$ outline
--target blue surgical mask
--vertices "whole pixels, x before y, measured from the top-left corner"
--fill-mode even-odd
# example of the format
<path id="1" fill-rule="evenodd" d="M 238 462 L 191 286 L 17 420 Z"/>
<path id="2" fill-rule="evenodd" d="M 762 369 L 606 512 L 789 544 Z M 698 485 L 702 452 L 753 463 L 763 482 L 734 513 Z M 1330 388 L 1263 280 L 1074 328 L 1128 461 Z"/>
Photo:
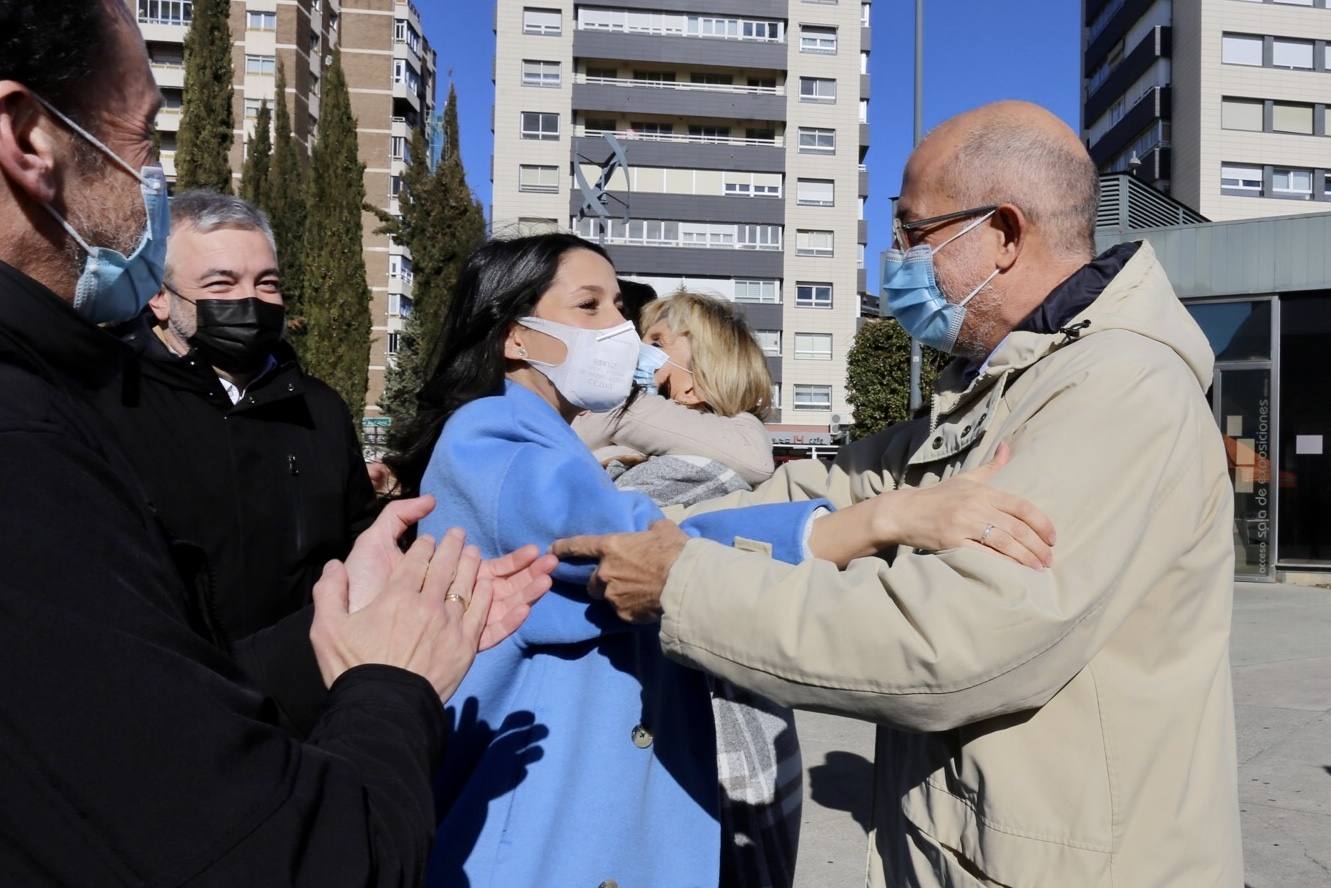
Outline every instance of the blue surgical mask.
<path id="1" fill-rule="evenodd" d="M 76 285 L 73 308 L 94 324 L 117 323 L 135 318 L 160 290 L 163 280 L 170 221 L 167 187 L 163 169 L 159 166 L 146 166 L 140 171 L 136 171 L 95 137 L 38 95 L 38 100 L 51 112 L 140 182 L 146 217 L 145 230 L 135 250 L 128 257 L 115 250 L 90 244 L 49 204 L 45 207 L 88 256 Z"/>
<path id="2" fill-rule="evenodd" d="M 910 336 L 923 344 L 946 353 L 952 353 L 963 324 L 967 305 L 998 273 L 998 268 L 958 303 L 950 302 L 938 287 L 933 257 L 938 250 L 984 223 L 994 212 L 989 212 L 975 220 L 935 248 L 924 243 L 904 251 L 891 249 L 884 255 L 880 311 L 895 318 Z"/>
<path id="3" fill-rule="evenodd" d="M 633 379 L 635 385 L 643 388 L 650 394 L 657 394 L 657 389 L 655 378 L 656 373 L 670 361 L 663 350 L 659 347 L 643 343 L 640 347 L 638 360 Z"/>

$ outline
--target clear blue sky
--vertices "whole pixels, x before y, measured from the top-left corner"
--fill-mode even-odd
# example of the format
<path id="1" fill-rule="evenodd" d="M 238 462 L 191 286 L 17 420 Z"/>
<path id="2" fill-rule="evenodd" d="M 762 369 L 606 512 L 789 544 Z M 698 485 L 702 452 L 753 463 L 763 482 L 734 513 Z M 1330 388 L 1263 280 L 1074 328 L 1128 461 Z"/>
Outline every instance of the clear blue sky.
<path id="1" fill-rule="evenodd" d="M 930 127 L 958 112 L 992 100 L 1018 97 L 1045 105 L 1076 128 L 1078 124 L 1079 0 L 925 0 L 925 127 Z M 913 112 L 913 0 L 874 0 L 872 14 L 870 148 L 867 158 L 870 175 L 868 270 L 870 293 L 876 289 L 878 257 L 890 236 L 890 198 L 898 192 L 902 167 L 911 148 Z M 429 39 L 439 57 L 440 107 L 451 79 L 458 91 L 463 158 L 470 183 L 488 211 L 490 200 L 491 111 L 493 103 L 493 0 L 417 0 Z"/>

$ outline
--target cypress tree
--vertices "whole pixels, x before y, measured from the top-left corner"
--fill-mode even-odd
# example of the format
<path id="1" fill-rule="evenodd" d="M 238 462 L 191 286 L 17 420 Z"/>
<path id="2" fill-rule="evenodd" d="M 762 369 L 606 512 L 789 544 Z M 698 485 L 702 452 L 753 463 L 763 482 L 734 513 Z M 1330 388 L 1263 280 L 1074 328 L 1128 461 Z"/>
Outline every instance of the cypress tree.
<path id="1" fill-rule="evenodd" d="M 368 290 L 362 247 L 363 164 L 359 161 L 357 133 L 339 53 L 335 52 L 332 64 L 327 70 L 322 101 L 319 137 L 312 152 L 307 193 L 307 206 L 318 209 L 308 216 L 304 237 L 304 258 L 302 303 L 306 325 L 303 355 L 306 370 L 332 387 L 342 396 L 353 416 L 360 415 L 365 406 L 371 325 Z"/>
<path id="2" fill-rule="evenodd" d="M 201 188 L 224 193 L 231 193 L 232 173 L 230 163 L 230 151 L 233 140 L 233 71 L 231 62 L 232 40 L 229 24 L 230 0 L 194 0 L 192 22 L 184 43 L 185 81 L 182 116 L 176 158 L 177 189 Z"/>
<path id="3" fill-rule="evenodd" d="M 894 319 L 868 320 L 856 334 L 847 358 L 847 400 L 854 412 L 853 436 L 856 440 L 869 436 L 886 427 L 909 419 L 909 382 L 911 339 Z M 947 356 L 926 346 L 923 350 L 921 385 L 927 406 L 930 392 L 938 375 L 949 360 Z"/>
<path id="4" fill-rule="evenodd" d="M 272 157 L 265 187 L 259 198 L 260 205 L 269 216 L 277 248 L 284 300 L 287 308 L 288 329 L 293 345 L 302 353 L 304 345 L 304 323 L 302 299 L 303 237 L 307 215 L 305 188 L 305 151 L 293 136 L 287 104 L 284 68 L 279 61 L 276 80 L 277 98 L 272 117 L 273 137 Z"/>
<path id="5" fill-rule="evenodd" d="M 265 98 L 261 103 L 258 112 L 254 132 L 247 144 L 246 159 L 242 170 L 241 189 L 241 196 L 250 203 L 262 206 L 267 184 L 271 160 L 272 144 L 270 136 L 270 112 Z"/>
<path id="6" fill-rule="evenodd" d="M 434 171 L 429 170 L 427 146 L 419 131 L 413 136 L 411 156 L 399 197 L 400 219 L 374 207 L 367 207 L 385 223 L 378 232 L 388 234 L 411 251 L 413 267 L 412 312 L 399 336 L 398 352 L 388 372 L 379 405 L 392 419 L 395 432 L 406 428 L 416 411 L 416 397 L 439 361 L 438 341 L 451 294 L 468 255 L 485 240 L 484 212 L 466 182 L 460 151 L 456 93 L 451 88 L 443 117 L 444 150 Z"/>

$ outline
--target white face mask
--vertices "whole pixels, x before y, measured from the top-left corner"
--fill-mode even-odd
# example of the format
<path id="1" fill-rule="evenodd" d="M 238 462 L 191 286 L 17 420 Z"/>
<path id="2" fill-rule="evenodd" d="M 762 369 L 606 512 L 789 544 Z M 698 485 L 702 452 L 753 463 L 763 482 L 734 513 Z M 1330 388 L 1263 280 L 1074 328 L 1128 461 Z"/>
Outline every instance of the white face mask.
<path id="1" fill-rule="evenodd" d="M 594 412 L 606 412 L 620 406 L 628 397 L 637 365 L 641 343 L 633 323 L 629 320 L 615 327 L 597 330 L 571 326 L 536 317 L 525 317 L 517 320 L 522 326 L 550 335 L 564 343 L 567 353 L 563 363 L 551 364 L 528 357 L 526 361 L 547 377 L 565 399 L 575 406 Z"/>

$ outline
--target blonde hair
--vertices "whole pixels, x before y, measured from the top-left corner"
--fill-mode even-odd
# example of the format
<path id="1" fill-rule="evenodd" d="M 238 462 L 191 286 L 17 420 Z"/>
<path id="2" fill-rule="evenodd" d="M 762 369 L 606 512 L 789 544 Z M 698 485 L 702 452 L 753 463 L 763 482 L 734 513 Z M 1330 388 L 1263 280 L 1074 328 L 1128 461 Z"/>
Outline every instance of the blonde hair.
<path id="1" fill-rule="evenodd" d="M 763 354 L 747 324 L 728 302 L 682 289 L 668 297 L 650 302 L 641 311 L 639 326 L 644 333 L 659 322 L 664 322 L 674 336 L 688 336 L 691 343 L 693 384 L 709 409 L 722 416 L 733 416 L 747 412 L 765 420 L 771 407 L 772 380 Z"/>

